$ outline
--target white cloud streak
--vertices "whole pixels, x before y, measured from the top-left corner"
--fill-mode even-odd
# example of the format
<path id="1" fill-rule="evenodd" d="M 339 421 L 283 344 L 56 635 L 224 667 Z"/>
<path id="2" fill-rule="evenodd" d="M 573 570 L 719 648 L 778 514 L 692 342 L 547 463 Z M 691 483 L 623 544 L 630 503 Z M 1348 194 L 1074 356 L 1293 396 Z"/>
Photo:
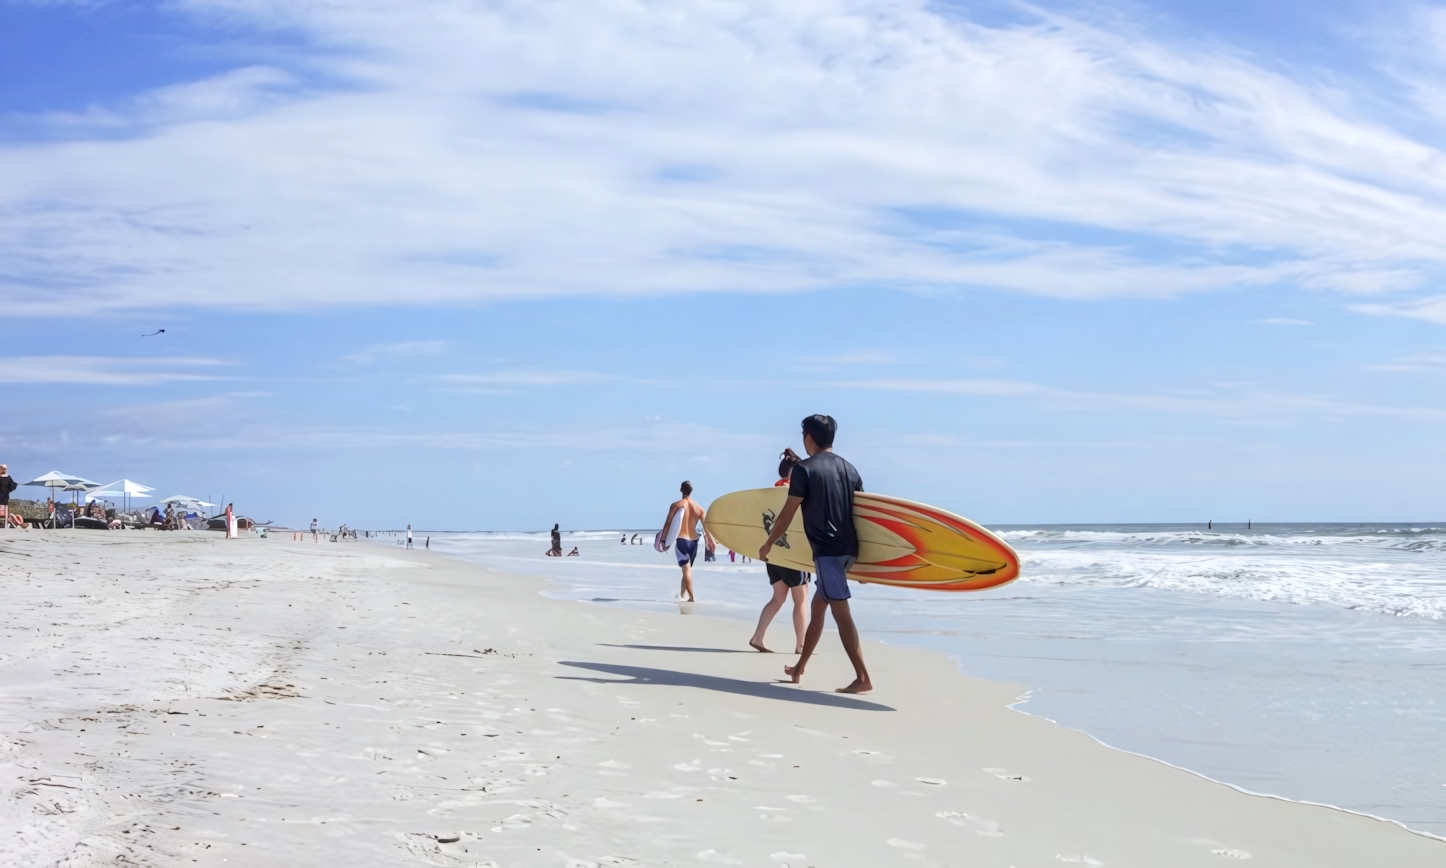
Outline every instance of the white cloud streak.
<path id="1" fill-rule="evenodd" d="M 360 365 L 395 359 L 430 358 L 444 354 L 449 349 L 449 341 L 434 340 L 405 342 L 372 345 L 356 353 L 343 356 L 341 360 Z"/>
<path id="2" fill-rule="evenodd" d="M 149 358 L 83 356 L 0 356 L 0 382 L 16 384 L 73 384 L 141 386 L 175 382 L 216 380 L 222 378 L 215 374 L 198 372 L 227 364 L 215 359 L 174 357 Z"/>
<path id="3" fill-rule="evenodd" d="M 985 25 L 919 0 L 718 0 L 555 2 L 189 0 L 181 5 L 203 21 L 238 19 L 310 37 L 307 70 L 253 66 L 79 113 L 32 118 L 45 140 L 0 146 L 0 300 L 15 315 L 189 304 L 274 308 L 329 304 L 426 304 L 515 297 L 800 290 L 859 285 L 924 289 L 981 286 L 1064 297 L 1163 296 L 1242 285 L 1289 284 L 1348 293 L 1399 293 L 1446 270 L 1446 152 L 1370 116 L 1376 98 L 1269 70 L 1218 47 L 1166 43 L 1117 22 L 1110 30 L 1026 8 L 1016 24 Z M 344 88 L 317 85 L 314 69 Z"/>
<path id="4" fill-rule="evenodd" d="M 1189 394 L 1111 392 L 1067 389 L 1023 382 L 983 380 L 898 380 L 876 379 L 835 384 L 841 388 L 891 392 L 926 393 L 1004 398 L 1033 398 L 1040 406 L 1072 409 L 1119 410 L 1124 409 L 1199 415 L 1233 423 L 1272 425 L 1286 423 L 1301 417 L 1329 418 L 1380 417 L 1446 423 L 1446 410 L 1434 407 L 1377 405 L 1337 400 L 1316 395 L 1249 391 L 1242 388 L 1221 389 Z"/>

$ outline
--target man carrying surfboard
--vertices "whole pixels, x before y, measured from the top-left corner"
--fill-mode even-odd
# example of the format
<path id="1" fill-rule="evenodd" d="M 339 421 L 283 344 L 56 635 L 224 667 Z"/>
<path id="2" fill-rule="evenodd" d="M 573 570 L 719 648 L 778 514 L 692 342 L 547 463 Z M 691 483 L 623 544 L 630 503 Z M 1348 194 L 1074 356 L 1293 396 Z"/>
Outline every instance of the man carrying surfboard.
<path id="1" fill-rule="evenodd" d="M 691 498 L 692 484 L 685 480 L 679 488 L 683 498 L 671 504 L 660 537 L 669 537 L 676 517 L 679 521 L 674 549 L 682 574 L 680 589 L 680 598 L 688 602 L 695 602 L 691 569 L 698 552 L 698 526 L 706 517 L 705 509 Z M 704 528 L 704 535 L 709 548 L 716 545 L 711 534 Z"/>
<path id="2" fill-rule="evenodd" d="M 845 650 L 856 672 L 855 681 L 836 692 L 854 694 L 868 693 L 873 688 L 862 657 L 858 631 L 852 619 L 848 601 L 851 596 L 847 582 L 847 572 L 859 556 L 859 544 L 853 520 L 854 493 L 863 491 L 861 477 L 851 464 L 831 451 L 838 425 L 830 415 L 812 415 L 802 421 L 803 444 L 809 457 L 796 465 L 790 475 L 789 496 L 758 556 L 765 563 L 773 546 L 784 534 L 801 506 L 805 533 L 813 552 L 817 582 L 801 655 L 795 666 L 785 666 L 785 672 L 795 684 L 800 682 L 808 661 L 822 635 L 825 610 L 832 612 Z"/>

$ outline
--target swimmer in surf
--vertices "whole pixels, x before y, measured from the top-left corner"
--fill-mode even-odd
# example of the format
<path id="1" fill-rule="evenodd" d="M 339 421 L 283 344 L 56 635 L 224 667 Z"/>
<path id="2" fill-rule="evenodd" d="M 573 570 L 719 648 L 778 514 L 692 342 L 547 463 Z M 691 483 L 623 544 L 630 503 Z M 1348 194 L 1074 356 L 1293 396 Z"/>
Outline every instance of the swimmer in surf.
<path id="1" fill-rule="evenodd" d="M 661 532 L 665 538 L 677 512 L 682 512 L 681 526 L 675 545 L 675 552 L 682 574 L 680 589 L 680 599 L 689 602 L 695 602 L 692 574 L 692 566 L 698 554 L 698 524 L 705 519 L 706 513 L 702 506 L 691 499 L 692 484 L 685 480 L 680 487 L 683 498 L 671 504 Z M 704 527 L 703 534 L 709 547 L 715 546 L 715 541 Z"/>

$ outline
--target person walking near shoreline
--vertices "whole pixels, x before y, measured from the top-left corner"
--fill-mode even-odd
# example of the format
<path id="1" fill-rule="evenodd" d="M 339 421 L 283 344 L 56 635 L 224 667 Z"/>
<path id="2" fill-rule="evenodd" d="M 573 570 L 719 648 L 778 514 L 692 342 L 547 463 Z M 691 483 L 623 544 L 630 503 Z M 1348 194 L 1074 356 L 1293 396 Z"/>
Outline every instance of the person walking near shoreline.
<path id="1" fill-rule="evenodd" d="M 808 661 L 820 640 L 826 612 L 832 611 L 845 650 L 855 670 L 856 680 L 836 692 L 851 694 L 868 693 L 873 687 L 862 656 L 859 635 L 850 613 L 847 573 L 858 557 L 859 546 L 852 514 L 854 493 L 864 489 L 856 468 L 832 451 L 838 423 L 828 415 L 813 415 L 802 420 L 802 440 L 809 458 L 799 462 L 790 473 L 789 496 L 758 556 L 765 562 L 772 547 L 787 530 L 796 512 L 802 507 L 805 534 L 813 550 L 817 579 L 810 619 L 799 659 L 795 665 L 783 668 L 793 683 L 800 683 Z"/>
<path id="2" fill-rule="evenodd" d="M 695 597 L 692 576 L 692 567 L 698 554 L 698 524 L 705 519 L 706 513 L 703 507 L 691 499 L 692 487 L 691 482 L 685 480 L 679 488 L 683 498 L 671 504 L 661 534 L 666 537 L 676 514 L 682 512 L 680 529 L 674 545 L 675 554 L 682 573 L 679 599 L 689 602 L 695 602 Z M 707 546 L 712 547 L 717 545 L 705 526 L 703 533 Z"/>
<path id="3" fill-rule="evenodd" d="M 793 623 L 795 634 L 795 655 L 802 652 L 807 622 L 805 612 L 809 576 L 801 571 L 771 564 L 766 564 L 766 569 L 772 591 L 772 598 L 763 608 L 753 637 L 749 640 L 749 645 L 759 652 L 771 653 L 765 644 L 766 631 L 789 596 L 793 599 Z M 792 449 L 785 449 L 781 456 L 778 471 L 779 478 L 774 486 L 788 486 L 793 469 L 801 459 Z"/>
<path id="4" fill-rule="evenodd" d="M 406 530 L 406 534 L 405 549 L 414 549 L 412 528 L 410 524 L 408 524 Z"/>

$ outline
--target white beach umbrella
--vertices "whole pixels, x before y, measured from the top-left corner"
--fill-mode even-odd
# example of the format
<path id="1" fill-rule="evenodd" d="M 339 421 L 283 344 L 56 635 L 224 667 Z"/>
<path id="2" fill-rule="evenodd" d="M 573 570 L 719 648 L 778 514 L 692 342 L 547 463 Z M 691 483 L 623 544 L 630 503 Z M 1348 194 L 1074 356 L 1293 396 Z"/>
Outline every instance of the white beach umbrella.
<path id="1" fill-rule="evenodd" d="M 123 479 L 101 486 L 99 490 L 87 490 L 86 498 L 88 502 L 101 497 L 123 497 L 126 501 L 123 508 L 129 508 L 129 498 L 149 498 L 150 494 L 145 493 L 155 490 L 153 488 L 136 483 L 127 479 Z"/>
<path id="2" fill-rule="evenodd" d="M 61 490 L 74 493 L 88 491 L 99 487 L 100 483 L 87 479 L 76 477 L 68 485 L 64 486 Z"/>

